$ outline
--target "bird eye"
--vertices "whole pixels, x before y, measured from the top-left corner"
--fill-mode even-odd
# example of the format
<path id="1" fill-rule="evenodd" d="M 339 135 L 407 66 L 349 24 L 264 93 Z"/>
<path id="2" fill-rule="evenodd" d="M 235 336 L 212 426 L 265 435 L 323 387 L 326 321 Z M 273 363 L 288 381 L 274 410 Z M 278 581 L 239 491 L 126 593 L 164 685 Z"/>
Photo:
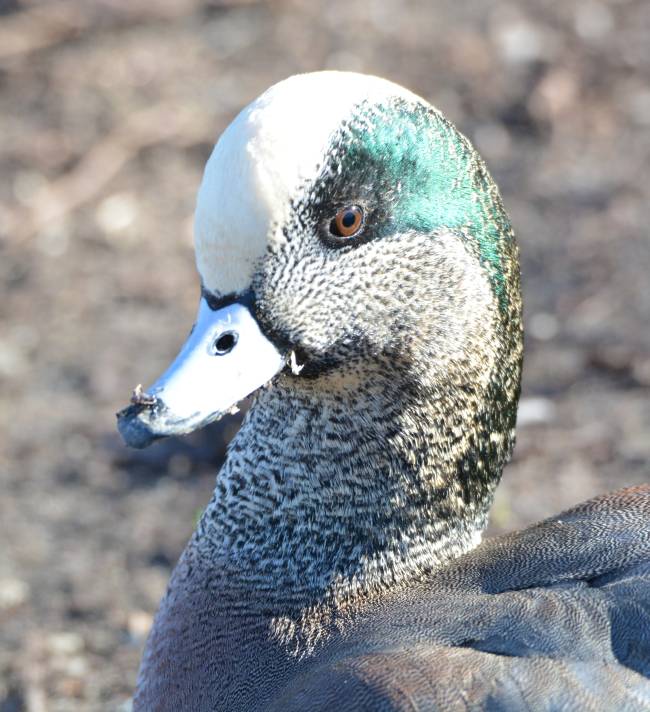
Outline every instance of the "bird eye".
<path id="1" fill-rule="evenodd" d="M 364 214 L 362 208 L 356 205 L 341 208 L 336 214 L 330 225 L 330 232 L 339 237 L 347 238 L 355 236 L 362 229 L 364 221 Z"/>

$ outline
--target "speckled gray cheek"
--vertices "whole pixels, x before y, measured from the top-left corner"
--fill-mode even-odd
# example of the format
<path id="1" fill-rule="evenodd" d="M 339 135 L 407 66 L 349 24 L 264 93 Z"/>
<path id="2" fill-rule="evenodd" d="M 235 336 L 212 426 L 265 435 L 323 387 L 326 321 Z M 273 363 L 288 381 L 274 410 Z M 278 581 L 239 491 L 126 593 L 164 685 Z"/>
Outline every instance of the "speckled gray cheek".
<path id="1" fill-rule="evenodd" d="M 302 444 L 285 466 L 271 439 L 254 450 L 272 454 L 262 464 L 274 486 L 285 490 L 284 502 L 311 501 L 316 509 L 293 528 L 310 528 L 300 537 L 303 561 L 310 561 L 310 548 L 320 561 L 324 553 L 322 531 L 336 537 L 345 532 L 335 549 L 341 563 L 335 568 L 341 575 L 356 557 L 348 545 L 361 546 L 368 551 L 395 545 L 398 532 L 423 531 L 434 525 L 442 542 L 441 526 L 452 529 L 467 516 L 481 524 L 503 463 L 511 449 L 514 409 L 506 406 L 517 398 L 516 388 L 498 393 L 499 403 L 485 402 L 484 371 L 491 358 L 489 349 L 500 349 L 502 333 L 493 341 L 498 311 L 489 312 L 490 299 L 476 307 L 486 333 L 475 331 L 455 372 L 450 370 L 446 342 L 458 344 L 467 325 L 461 317 L 465 304 L 457 286 L 477 263 L 461 233 L 433 236 L 412 234 L 388 236 L 347 251 L 326 251 L 314 233 L 294 233 L 291 243 L 267 263 L 261 302 L 273 321 L 321 367 L 312 371 L 313 385 L 309 387 L 302 372 L 299 377 L 286 376 L 274 391 L 261 395 L 256 406 L 259 418 L 264 410 L 275 413 L 271 422 L 256 422 L 255 432 L 277 433 L 283 442 L 293 442 L 291 431 L 297 428 L 296 441 Z M 338 521 L 334 530 L 322 523 L 312 529 L 327 484 L 334 499 L 372 501 L 372 521 Z M 411 280 L 415 299 L 406 302 L 394 286 Z M 385 505 L 396 499 L 405 501 L 394 523 L 395 511 L 382 520 Z M 223 478 L 220 501 L 231 502 L 233 493 Z M 304 474 L 289 475 L 291 493 L 286 490 L 287 476 L 296 466 Z M 499 381 L 501 363 L 487 374 Z M 373 539 L 372 530 L 386 538 L 383 545 Z M 345 324 L 344 338 L 331 338 Z M 246 454 L 235 445 L 236 460 Z M 349 305 L 349 294 L 354 294 L 358 305 Z M 517 355 L 507 367 L 518 369 Z M 321 483 L 310 495 L 314 477 Z M 493 433 L 500 435 L 490 443 L 484 440 Z M 218 516 L 228 517 L 228 503 Z"/>

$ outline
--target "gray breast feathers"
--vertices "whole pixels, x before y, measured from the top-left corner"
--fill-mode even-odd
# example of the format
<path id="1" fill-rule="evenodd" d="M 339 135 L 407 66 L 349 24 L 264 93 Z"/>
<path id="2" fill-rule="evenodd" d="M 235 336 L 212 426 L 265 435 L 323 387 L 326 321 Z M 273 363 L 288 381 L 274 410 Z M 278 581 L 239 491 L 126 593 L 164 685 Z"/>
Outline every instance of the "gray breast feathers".
<path id="1" fill-rule="evenodd" d="M 428 583 L 393 598 L 367 613 L 347 636 L 355 644 L 342 646 L 340 654 L 291 682 L 273 710 L 650 710 L 650 569 L 650 485 L 625 490 L 600 497 L 521 532 L 491 540 L 435 574 Z"/>

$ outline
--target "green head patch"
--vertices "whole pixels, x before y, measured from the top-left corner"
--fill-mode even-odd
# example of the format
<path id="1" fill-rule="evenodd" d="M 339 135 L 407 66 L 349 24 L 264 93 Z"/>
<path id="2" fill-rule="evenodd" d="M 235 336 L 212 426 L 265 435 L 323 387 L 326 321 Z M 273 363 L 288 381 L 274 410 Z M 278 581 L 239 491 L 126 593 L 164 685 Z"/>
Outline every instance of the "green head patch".
<path id="1" fill-rule="evenodd" d="M 341 175 L 355 175 L 366 191 L 370 190 L 387 206 L 383 230 L 430 232 L 441 229 L 448 229 L 464 234 L 489 275 L 493 288 L 501 302 L 504 295 L 504 280 L 513 240 L 512 230 L 497 188 L 481 158 L 468 141 L 452 124 L 433 108 L 401 99 L 396 99 L 380 105 L 361 104 L 341 133 L 334 150 L 333 171 Z"/>

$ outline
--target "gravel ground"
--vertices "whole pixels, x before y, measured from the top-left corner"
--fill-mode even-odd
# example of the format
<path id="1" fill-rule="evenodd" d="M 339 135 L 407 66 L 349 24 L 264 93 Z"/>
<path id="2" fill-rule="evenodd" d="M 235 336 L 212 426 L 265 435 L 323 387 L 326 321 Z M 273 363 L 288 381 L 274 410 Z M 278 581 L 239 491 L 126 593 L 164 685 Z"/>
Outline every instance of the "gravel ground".
<path id="1" fill-rule="evenodd" d="M 149 383 L 172 358 L 192 322 L 198 295 L 191 240 L 191 214 L 201 171 L 215 138 L 243 105 L 272 83 L 296 72 L 327 68 L 353 69 L 384 75 L 406 85 L 438 105 L 478 145 L 500 185 L 521 241 L 527 329 L 525 375 L 517 452 L 505 475 L 493 510 L 492 532 L 514 529 L 605 490 L 650 481 L 650 235 L 650 5 L 646 0 L 501 2 L 316 0 L 267 2 L 176 0 L 60 0 L 47 2 L 0 0 L 0 641 L 0 712 L 127 710 L 143 641 L 172 567 L 208 499 L 225 444 L 238 425 L 234 419 L 183 440 L 168 441 L 142 453 L 128 452 L 116 436 L 113 413 L 125 404 L 136 382 Z"/>

